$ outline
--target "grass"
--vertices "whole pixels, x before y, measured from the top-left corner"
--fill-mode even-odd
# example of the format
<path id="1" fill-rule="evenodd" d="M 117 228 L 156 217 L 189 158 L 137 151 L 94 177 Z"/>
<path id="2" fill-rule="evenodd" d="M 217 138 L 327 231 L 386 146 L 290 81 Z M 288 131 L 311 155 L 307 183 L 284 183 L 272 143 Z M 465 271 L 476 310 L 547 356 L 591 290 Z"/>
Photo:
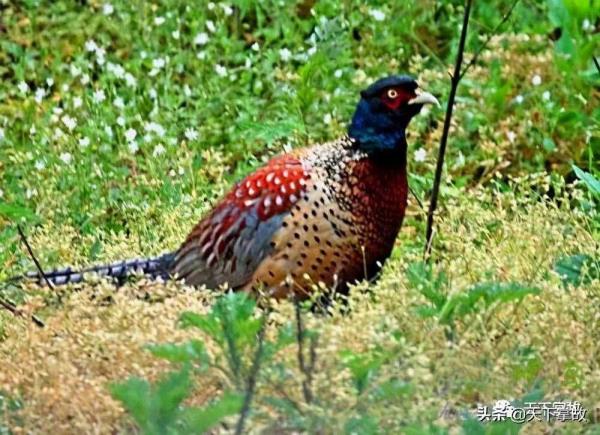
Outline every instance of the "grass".
<path id="1" fill-rule="evenodd" d="M 183 236 L 233 182 L 284 149 L 334 138 L 342 133 L 356 103 L 358 91 L 374 79 L 393 72 L 408 71 L 443 102 L 449 89 L 448 73 L 457 44 L 460 2 L 417 2 L 394 5 L 345 1 L 197 3 L 168 0 L 157 2 L 28 2 L 2 5 L 0 53 L 0 281 L 34 267 L 18 240 L 15 222 L 24 224 L 40 261 L 48 268 L 65 264 L 80 265 L 158 253 L 176 248 Z M 450 137 L 432 270 L 419 269 L 426 215 L 413 199 L 395 250 L 379 282 L 358 284 L 351 293 L 350 313 L 327 316 L 303 315 L 309 333 L 318 335 L 311 403 L 306 403 L 294 352 L 285 347 L 266 358 L 259 376 L 248 427 L 256 431 L 291 429 L 313 432 L 410 432 L 469 430 L 458 416 L 478 404 L 537 395 L 545 400 L 580 400 L 589 411 L 588 424 L 556 424 L 550 429 L 565 433 L 599 431 L 600 386 L 598 312 L 600 289 L 593 261 L 568 285 L 554 271 L 557 261 L 579 254 L 598 259 L 598 199 L 572 169 L 572 163 L 598 178 L 600 147 L 599 77 L 590 56 L 598 47 L 598 3 L 552 0 L 545 3 L 522 1 L 460 85 Z M 142 281 L 117 289 L 105 283 L 55 290 L 5 286 L 0 292 L 43 317 L 48 327 L 41 329 L 0 311 L 0 432 L 134 431 L 133 421 L 111 394 L 109 385 L 133 376 L 156 381 L 175 366 L 144 349 L 148 343 L 181 343 L 194 338 L 202 341 L 213 365 L 191 375 L 195 383 L 184 403 L 189 407 L 204 407 L 224 392 L 241 388 L 219 368 L 227 354 L 205 330 L 177 328 L 182 311 L 209 314 L 219 294 Z M 410 184 L 417 196 L 426 203 L 441 132 L 442 111 L 434 109 L 414 120 L 410 129 Z M 468 60 L 511 2 L 476 2 L 466 56 Z M 283 304 L 273 308 L 266 334 L 270 344 L 295 321 L 293 305 Z M 546 423 L 532 423 L 527 431 L 548 430 Z M 225 417 L 226 431 L 235 427 L 235 417 Z M 249 364 L 253 354 L 250 348 L 241 358 Z M 465 299 L 476 286 L 478 296 Z"/>

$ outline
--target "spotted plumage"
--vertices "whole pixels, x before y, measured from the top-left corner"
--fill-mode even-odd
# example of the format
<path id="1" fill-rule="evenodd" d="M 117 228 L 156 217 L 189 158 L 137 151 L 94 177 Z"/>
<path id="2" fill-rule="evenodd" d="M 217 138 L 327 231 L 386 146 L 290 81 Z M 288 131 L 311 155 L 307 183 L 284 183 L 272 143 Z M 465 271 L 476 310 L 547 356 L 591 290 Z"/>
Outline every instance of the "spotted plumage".
<path id="1" fill-rule="evenodd" d="M 347 134 L 335 141 L 298 150 L 276 157 L 235 185 L 227 195 L 194 228 L 178 250 L 150 262 L 152 269 L 141 269 L 153 276 L 174 277 L 194 286 L 206 285 L 209 289 L 223 286 L 251 292 L 262 291 L 278 299 L 292 295 L 306 298 L 315 284 L 322 283 L 327 287 L 345 291 L 349 282 L 373 277 L 390 253 L 403 220 L 408 190 L 406 167 L 407 146 L 405 131 L 411 118 L 419 112 L 423 104 L 438 102 L 429 94 L 420 92 L 415 81 L 407 76 L 392 76 L 376 82 L 363 92 Z M 81 274 L 70 280 L 70 270 L 53 272 L 48 278 L 60 277 L 61 283 L 81 280 Z M 147 260 L 136 260 L 135 264 L 138 269 Z"/>

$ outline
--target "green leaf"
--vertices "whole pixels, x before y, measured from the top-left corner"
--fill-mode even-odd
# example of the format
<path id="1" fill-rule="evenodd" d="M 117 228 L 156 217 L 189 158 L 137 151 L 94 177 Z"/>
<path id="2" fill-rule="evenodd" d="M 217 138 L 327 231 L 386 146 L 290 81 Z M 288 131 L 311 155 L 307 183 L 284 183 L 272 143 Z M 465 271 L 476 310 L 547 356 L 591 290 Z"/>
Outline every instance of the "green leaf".
<path id="1" fill-rule="evenodd" d="M 554 141 L 550 138 L 549 139 L 548 137 L 543 139 L 543 148 L 548 152 L 552 152 L 556 150 L 556 145 Z"/>
<path id="2" fill-rule="evenodd" d="M 37 221 L 38 219 L 37 215 L 33 212 L 27 208 L 13 204 L 9 204 L 4 202 L 0 202 L 0 216 L 8 219 L 13 221 L 17 221 L 23 219 L 33 221 Z"/>
<path id="3" fill-rule="evenodd" d="M 569 256 L 562 257 L 554 264 L 554 269 L 559 275 L 564 285 L 566 286 L 570 284 L 576 287 L 589 283 L 593 279 L 600 277 L 600 261 L 586 254 L 577 254 Z M 587 270 L 587 275 L 583 272 Z"/>
<path id="4" fill-rule="evenodd" d="M 202 342 L 198 340 L 190 340 L 189 342 L 182 344 L 174 344 L 168 343 L 164 344 L 148 345 L 146 347 L 152 354 L 160 358 L 166 359 L 172 362 L 183 363 L 200 363 L 205 366 L 208 363 L 209 357 Z"/>
<path id="5" fill-rule="evenodd" d="M 187 408 L 183 413 L 183 420 L 186 427 L 191 433 L 204 433 L 217 424 L 222 421 L 225 417 L 239 413 L 243 403 L 243 397 L 239 395 L 228 393 L 216 400 L 212 403 L 202 408 Z"/>
<path id="6" fill-rule="evenodd" d="M 600 197 L 600 181 L 591 174 L 583 170 L 576 165 L 572 165 L 573 170 L 578 178 L 583 181 L 592 193 Z"/>
<path id="7" fill-rule="evenodd" d="M 150 420 L 151 411 L 149 398 L 151 394 L 150 391 L 150 384 L 144 379 L 133 377 L 122 383 L 115 384 L 111 385 L 110 390 L 113 397 L 121 402 L 126 410 L 131 414 L 138 425 L 143 429 L 148 429 L 148 423 Z"/>

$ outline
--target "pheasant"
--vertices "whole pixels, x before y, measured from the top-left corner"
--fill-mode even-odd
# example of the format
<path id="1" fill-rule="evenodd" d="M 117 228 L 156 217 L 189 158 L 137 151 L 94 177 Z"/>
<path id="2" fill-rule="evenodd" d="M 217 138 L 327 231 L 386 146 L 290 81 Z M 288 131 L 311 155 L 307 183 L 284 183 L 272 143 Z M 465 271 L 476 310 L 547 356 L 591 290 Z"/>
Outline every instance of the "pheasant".
<path id="1" fill-rule="evenodd" d="M 216 288 L 224 285 L 232 289 L 252 292 L 261 291 L 274 298 L 296 297 L 307 298 L 316 282 L 345 293 L 350 282 L 374 277 L 391 252 L 404 217 L 408 194 L 406 129 L 411 119 L 427 104 L 439 104 L 434 96 L 420 90 L 416 81 L 411 76 L 401 75 L 380 79 L 362 91 L 347 134 L 334 141 L 296 150 L 276 157 L 235 185 L 227 195 L 195 226 L 178 250 L 156 258 L 131 260 L 77 271 L 66 269 L 45 273 L 45 279 L 57 285 L 83 281 L 85 271 L 122 280 L 137 271 L 154 278 L 173 278 L 185 281 L 189 285 Z M 30 273 L 28 277 L 44 282 L 38 273 Z"/>

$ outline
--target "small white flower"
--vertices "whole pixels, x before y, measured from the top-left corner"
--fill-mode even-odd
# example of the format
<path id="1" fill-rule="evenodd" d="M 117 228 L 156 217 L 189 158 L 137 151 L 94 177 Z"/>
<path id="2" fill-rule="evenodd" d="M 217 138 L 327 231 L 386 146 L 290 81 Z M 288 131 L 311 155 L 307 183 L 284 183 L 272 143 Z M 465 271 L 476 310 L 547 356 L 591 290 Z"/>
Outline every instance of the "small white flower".
<path id="1" fill-rule="evenodd" d="M 223 66 L 219 64 L 216 64 L 215 66 L 215 70 L 218 76 L 223 77 L 227 76 L 227 69 Z"/>
<path id="2" fill-rule="evenodd" d="M 116 97 L 113 102 L 113 105 L 119 109 L 123 109 L 125 106 L 125 104 L 123 98 L 119 97 Z"/>
<path id="3" fill-rule="evenodd" d="M 315 46 L 312 47 L 307 50 L 308 57 L 309 56 L 313 56 L 317 51 L 317 47 Z"/>
<path id="4" fill-rule="evenodd" d="M 517 104 L 519 104 L 523 103 L 524 99 L 524 97 L 523 96 L 519 94 L 520 95 L 518 95 L 514 98 L 514 102 Z"/>
<path id="5" fill-rule="evenodd" d="M 221 6 L 223 10 L 225 15 L 227 16 L 231 16 L 233 14 L 233 10 L 230 5 L 224 4 L 219 5 Z"/>
<path id="6" fill-rule="evenodd" d="M 4 192 L 1 188 L 0 191 L 0 198 L 4 196 Z"/>
<path id="7" fill-rule="evenodd" d="M 35 169 L 38 171 L 40 171 L 44 169 L 45 167 L 45 162 L 42 160 L 37 160 L 34 165 Z"/>
<path id="8" fill-rule="evenodd" d="M 169 176 L 173 178 L 174 177 L 176 176 L 176 173 L 174 169 L 171 169 L 169 172 Z"/>
<path id="9" fill-rule="evenodd" d="M 63 93 L 67 93 L 68 92 L 70 88 L 68 84 L 66 83 L 64 83 L 61 87 L 61 89 Z"/>
<path id="10" fill-rule="evenodd" d="M 70 164 L 72 160 L 72 155 L 66 151 L 59 156 L 60 160 L 64 162 L 66 164 Z"/>
<path id="11" fill-rule="evenodd" d="M 45 89 L 41 88 L 37 88 L 34 97 L 35 101 L 39 104 L 41 103 L 46 93 Z"/>
<path id="12" fill-rule="evenodd" d="M 157 99 L 157 93 L 156 89 L 152 88 L 149 91 L 149 97 L 154 100 Z"/>
<path id="13" fill-rule="evenodd" d="M 208 33 L 202 32 L 196 35 L 194 39 L 194 44 L 199 45 L 204 45 L 208 43 L 209 39 Z"/>
<path id="14" fill-rule="evenodd" d="M 341 78 L 343 74 L 343 71 L 341 69 L 337 69 L 334 73 L 334 77 L 337 78 Z"/>
<path id="15" fill-rule="evenodd" d="M 156 145 L 153 151 L 153 156 L 156 157 L 157 157 L 165 153 L 166 150 L 163 145 L 159 144 L 157 145 Z"/>
<path id="16" fill-rule="evenodd" d="M 106 67 L 108 72 L 112 73 L 116 77 L 120 79 L 123 79 L 125 75 L 125 69 L 119 64 L 115 64 L 111 62 L 108 62 Z"/>
<path id="17" fill-rule="evenodd" d="M 508 138 L 509 142 L 514 143 L 516 139 L 517 136 L 515 132 L 509 130 L 509 131 L 506 132 L 507 140 Z"/>
<path id="18" fill-rule="evenodd" d="M 247 58 L 245 60 L 244 66 L 246 69 L 250 69 L 252 65 L 251 59 Z"/>
<path id="19" fill-rule="evenodd" d="M 134 141 L 137 135 L 137 131 L 132 128 L 129 129 L 125 131 L 125 137 L 128 142 L 130 142 Z"/>
<path id="20" fill-rule="evenodd" d="M 124 117 L 123 116 L 119 116 L 116 120 L 117 124 L 122 127 L 125 125 L 126 121 Z"/>
<path id="21" fill-rule="evenodd" d="M 157 16 L 156 18 L 155 16 L 154 23 L 157 27 L 158 26 L 162 25 L 165 21 L 165 18 L 161 16 Z"/>
<path id="22" fill-rule="evenodd" d="M 22 93 L 26 93 L 29 89 L 29 87 L 26 82 L 22 81 L 17 85 L 18 90 Z"/>
<path id="23" fill-rule="evenodd" d="M 95 41 L 90 39 L 85 42 L 85 50 L 89 52 L 93 52 L 97 50 L 98 47 Z"/>
<path id="24" fill-rule="evenodd" d="M 549 101 L 551 97 L 551 93 L 548 91 L 544 91 L 542 95 L 542 99 L 545 101 Z"/>
<path id="25" fill-rule="evenodd" d="M 74 78 L 78 77 L 81 73 L 81 69 L 75 65 L 71 63 L 70 68 L 69 66 L 71 76 Z"/>
<path id="26" fill-rule="evenodd" d="M 106 96 L 103 90 L 101 89 L 99 89 L 95 91 L 93 95 L 93 98 L 96 103 L 100 103 L 104 101 L 106 98 Z"/>
<path id="27" fill-rule="evenodd" d="M 259 46 L 258 42 L 256 42 L 252 44 L 251 49 L 255 51 L 259 51 L 260 50 L 260 46 Z"/>
<path id="28" fill-rule="evenodd" d="M 213 33 L 217 30 L 216 29 L 214 22 L 211 20 L 207 20 L 206 23 L 206 27 L 209 31 L 209 32 Z"/>
<path id="29" fill-rule="evenodd" d="M 80 83 L 85 86 L 86 85 L 90 82 L 90 76 L 87 74 L 83 74 L 80 80 Z"/>
<path id="30" fill-rule="evenodd" d="M 138 146 L 137 142 L 129 142 L 128 145 L 128 149 L 130 152 L 130 153 L 134 154 L 139 150 L 139 146 Z"/>
<path id="31" fill-rule="evenodd" d="M 369 15 L 370 15 L 377 21 L 383 21 L 385 18 L 385 14 L 383 11 L 375 9 L 373 9 L 369 11 Z"/>
<path id="32" fill-rule="evenodd" d="M 329 124 L 331 123 L 332 119 L 332 117 L 330 113 L 326 113 L 323 118 L 323 122 L 328 125 Z"/>
<path id="33" fill-rule="evenodd" d="M 542 81 L 542 80 L 541 76 L 536 74 L 532 77 L 531 81 L 534 86 L 538 86 L 541 85 Z"/>
<path id="34" fill-rule="evenodd" d="M 35 135 L 37 131 L 35 125 L 32 125 L 29 130 L 29 132 L 30 136 L 34 136 Z"/>
<path id="35" fill-rule="evenodd" d="M 58 127 L 56 127 L 54 131 L 54 133 L 53 137 L 55 140 L 62 139 L 65 135 L 63 131 Z"/>
<path id="36" fill-rule="evenodd" d="M 110 15 L 114 12 L 114 8 L 112 4 L 108 3 L 104 3 L 102 10 L 104 15 Z"/>
<path id="37" fill-rule="evenodd" d="M 593 29 L 593 27 L 589 19 L 587 19 L 587 18 L 583 20 L 582 25 L 582 30 L 587 32 Z"/>
<path id="38" fill-rule="evenodd" d="M 279 50 L 279 54 L 280 58 L 283 62 L 287 62 L 291 58 L 292 54 L 290 50 L 287 48 L 283 48 Z"/>
<path id="39" fill-rule="evenodd" d="M 153 68 L 157 69 L 161 69 L 165 66 L 166 62 L 164 58 L 157 58 L 153 60 L 152 63 Z"/>
<path id="40" fill-rule="evenodd" d="M 179 166 L 178 169 L 178 174 L 180 175 L 184 175 L 185 173 L 185 169 L 183 167 Z"/>
<path id="41" fill-rule="evenodd" d="M 66 126 L 69 131 L 73 131 L 75 128 L 77 124 L 77 120 L 76 119 L 71 117 L 68 115 L 64 115 L 61 119 L 61 120 L 65 126 Z"/>
<path id="42" fill-rule="evenodd" d="M 125 74 L 125 81 L 127 85 L 131 87 L 135 87 L 137 83 L 135 77 L 129 72 Z"/>
<path id="43" fill-rule="evenodd" d="M 205 60 L 206 58 L 206 53 L 205 51 L 202 51 L 198 52 L 196 56 L 197 58 L 197 59 L 201 60 Z"/>
<path id="44" fill-rule="evenodd" d="M 46 83 L 49 88 L 53 86 L 54 82 L 53 78 L 50 77 L 46 79 Z"/>
<path id="45" fill-rule="evenodd" d="M 185 130 L 184 134 L 186 138 L 190 141 L 196 140 L 198 138 L 198 134 L 196 130 L 191 128 L 189 128 Z"/>
<path id="46" fill-rule="evenodd" d="M 107 125 L 107 126 L 104 127 L 105 134 L 109 137 L 112 138 L 113 136 L 113 131 L 111 127 Z"/>
<path id="47" fill-rule="evenodd" d="M 4 140 L 5 138 L 5 131 L 4 129 L 0 127 L 0 141 Z"/>
<path id="48" fill-rule="evenodd" d="M 72 103 L 74 108 L 78 108 L 81 107 L 83 102 L 81 98 L 77 96 L 75 98 L 74 96 Z"/>
<path id="49" fill-rule="evenodd" d="M 83 137 L 79 139 L 79 146 L 82 148 L 87 148 L 90 144 L 90 139 L 87 137 Z"/>
<path id="50" fill-rule="evenodd" d="M 414 160 L 417 162 L 424 162 L 426 158 L 427 154 L 426 150 L 423 148 L 418 148 L 414 153 Z"/>
<path id="51" fill-rule="evenodd" d="M 175 40 L 179 40 L 180 38 L 180 31 L 178 30 L 176 30 L 171 33 L 172 36 Z"/>
<path id="52" fill-rule="evenodd" d="M 213 11 L 215 7 L 215 3 L 213 2 L 209 2 L 207 5 L 208 10 Z"/>
<path id="53" fill-rule="evenodd" d="M 27 189 L 26 194 L 27 199 L 33 198 L 32 197 L 37 195 L 38 193 L 37 189 L 29 189 L 31 188 Z"/>
<path id="54" fill-rule="evenodd" d="M 163 126 L 155 122 L 150 122 L 145 124 L 145 131 L 153 133 L 157 136 L 161 138 L 164 137 L 164 136 L 166 132 Z"/>
<path id="55" fill-rule="evenodd" d="M 192 93 L 191 88 L 186 84 L 183 89 L 184 94 L 186 97 L 190 97 Z"/>

